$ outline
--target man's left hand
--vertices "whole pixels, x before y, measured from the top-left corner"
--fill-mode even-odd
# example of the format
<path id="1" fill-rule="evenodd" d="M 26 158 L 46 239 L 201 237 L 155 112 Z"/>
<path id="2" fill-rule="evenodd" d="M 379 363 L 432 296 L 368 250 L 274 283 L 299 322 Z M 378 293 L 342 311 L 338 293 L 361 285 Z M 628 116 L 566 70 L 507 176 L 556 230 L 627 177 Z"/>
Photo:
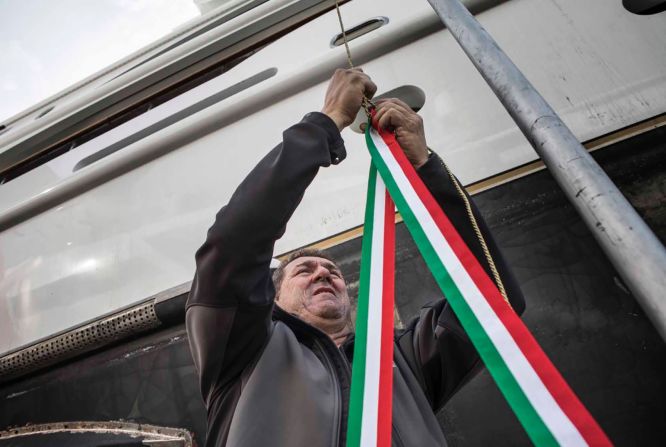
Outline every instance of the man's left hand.
<path id="1" fill-rule="evenodd" d="M 399 99 L 388 98 L 384 99 L 376 100 L 376 112 L 373 123 L 380 128 L 394 132 L 397 140 L 411 164 L 417 169 L 427 162 L 428 158 L 428 150 L 425 137 L 423 122 L 422 118 L 407 105 Z"/>

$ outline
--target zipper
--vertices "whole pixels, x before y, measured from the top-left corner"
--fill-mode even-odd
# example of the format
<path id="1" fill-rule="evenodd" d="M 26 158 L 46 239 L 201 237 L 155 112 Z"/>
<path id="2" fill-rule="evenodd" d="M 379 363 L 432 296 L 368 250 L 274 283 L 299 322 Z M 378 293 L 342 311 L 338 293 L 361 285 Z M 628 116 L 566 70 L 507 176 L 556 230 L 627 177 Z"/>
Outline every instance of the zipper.
<path id="1" fill-rule="evenodd" d="M 334 343 L 327 334 L 313 326 L 286 312 L 277 306 L 274 306 L 274 314 L 276 318 L 286 323 L 293 331 L 307 334 L 321 355 L 320 358 L 325 367 L 329 370 L 337 392 L 335 394 L 337 411 L 336 413 L 337 419 L 334 424 L 336 427 L 332 445 L 336 445 L 340 447 L 346 447 L 347 416 L 349 404 L 349 391 L 351 379 L 351 369 L 349 363 L 343 354 Z M 343 388 L 347 388 L 347 393 L 343 392 Z"/>
<path id="2" fill-rule="evenodd" d="M 321 357 L 324 361 L 326 368 L 331 372 L 331 376 L 333 380 L 335 389 L 336 390 L 335 395 L 334 405 L 337 411 L 335 412 L 336 418 L 334 425 L 335 429 L 334 432 L 332 445 L 342 446 L 341 442 L 342 410 L 342 392 L 339 379 L 334 366 L 325 352 L 325 348 L 319 339 L 315 339 L 315 344 L 323 354 Z"/>

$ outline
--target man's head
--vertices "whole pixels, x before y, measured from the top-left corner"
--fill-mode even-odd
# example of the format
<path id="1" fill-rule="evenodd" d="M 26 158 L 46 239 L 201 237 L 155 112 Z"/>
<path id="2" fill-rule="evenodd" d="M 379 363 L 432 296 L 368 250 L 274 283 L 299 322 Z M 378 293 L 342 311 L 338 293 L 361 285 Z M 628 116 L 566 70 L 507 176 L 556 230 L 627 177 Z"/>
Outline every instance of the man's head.
<path id="1" fill-rule="evenodd" d="M 345 281 L 340 270 L 332 258 L 320 250 L 304 249 L 291 254 L 276 270 L 273 275 L 273 279 L 276 290 L 276 303 L 284 310 L 299 317 L 310 324 L 326 332 L 333 328 L 349 326 L 350 320 L 350 302 Z"/>

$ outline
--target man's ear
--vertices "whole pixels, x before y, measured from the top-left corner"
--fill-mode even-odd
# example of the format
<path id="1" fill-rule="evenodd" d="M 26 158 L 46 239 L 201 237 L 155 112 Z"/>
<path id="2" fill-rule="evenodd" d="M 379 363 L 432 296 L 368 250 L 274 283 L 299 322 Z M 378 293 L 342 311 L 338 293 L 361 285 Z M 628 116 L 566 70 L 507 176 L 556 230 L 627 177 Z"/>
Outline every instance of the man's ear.
<path id="1" fill-rule="evenodd" d="M 281 261 L 275 258 L 272 258 L 270 262 L 269 269 L 270 276 L 272 282 L 273 275 L 276 269 L 281 265 Z M 277 301 L 279 300 L 279 290 L 275 289 L 275 295 L 274 300 Z"/>

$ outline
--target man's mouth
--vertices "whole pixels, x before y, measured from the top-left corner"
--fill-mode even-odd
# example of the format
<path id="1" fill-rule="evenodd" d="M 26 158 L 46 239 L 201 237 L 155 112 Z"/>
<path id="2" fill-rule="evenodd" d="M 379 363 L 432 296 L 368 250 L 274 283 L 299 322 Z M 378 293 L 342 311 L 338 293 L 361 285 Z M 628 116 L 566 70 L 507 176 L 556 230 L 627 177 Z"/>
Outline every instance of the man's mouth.
<path id="1" fill-rule="evenodd" d="M 318 295 L 324 293 L 329 293 L 335 296 L 336 296 L 336 294 L 333 288 L 327 287 L 319 287 L 313 291 L 313 296 Z"/>

